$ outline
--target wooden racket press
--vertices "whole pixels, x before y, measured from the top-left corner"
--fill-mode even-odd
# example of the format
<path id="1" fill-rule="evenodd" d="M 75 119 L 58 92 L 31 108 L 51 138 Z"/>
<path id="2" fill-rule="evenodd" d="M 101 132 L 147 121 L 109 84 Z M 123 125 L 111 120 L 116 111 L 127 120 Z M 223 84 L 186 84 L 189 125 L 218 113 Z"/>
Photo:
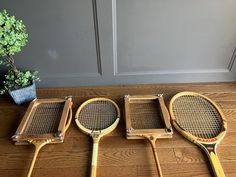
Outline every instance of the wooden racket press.
<path id="1" fill-rule="evenodd" d="M 72 117 L 72 97 L 68 97 L 65 99 L 36 99 L 31 102 L 18 128 L 15 133 L 15 134 L 12 138 L 16 145 L 22 145 L 33 144 L 35 147 L 35 151 L 34 155 L 27 177 L 30 177 L 36 160 L 38 154 L 40 150 L 44 145 L 54 143 L 62 143 L 65 137 L 65 133 L 69 127 Z"/>
<path id="2" fill-rule="evenodd" d="M 163 177 L 158 157 L 156 147 L 156 140 L 166 138 L 172 138 L 173 131 L 170 123 L 170 119 L 169 114 L 164 102 L 162 93 L 157 95 L 125 95 L 125 111 L 126 133 L 126 139 L 147 139 L 151 144 L 155 159 L 155 161 L 158 171 L 160 177 Z"/>

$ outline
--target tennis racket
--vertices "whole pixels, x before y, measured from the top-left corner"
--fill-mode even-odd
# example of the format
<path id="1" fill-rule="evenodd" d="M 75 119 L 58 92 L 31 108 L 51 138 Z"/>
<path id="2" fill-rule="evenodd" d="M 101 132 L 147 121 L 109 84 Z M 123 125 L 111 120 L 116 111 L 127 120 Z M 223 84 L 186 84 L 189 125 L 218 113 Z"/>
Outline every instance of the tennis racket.
<path id="1" fill-rule="evenodd" d="M 110 132 L 115 129 L 119 122 L 120 116 L 120 112 L 119 108 L 115 102 L 109 99 L 105 98 L 93 98 L 84 102 L 78 109 L 75 116 L 75 121 L 79 129 L 83 132 L 90 135 L 93 139 L 93 151 L 92 156 L 91 169 L 90 176 L 92 177 L 96 177 L 97 160 L 98 152 L 98 145 L 101 138 L 102 137 Z"/>
<path id="2" fill-rule="evenodd" d="M 165 105 L 162 93 L 157 95 L 125 95 L 125 111 L 126 135 L 126 139 L 141 139 L 146 138 L 150 143 L 152 148 L 159 177 L 163 177 L 161 168 L 157 153 L 156 144 L 157 139 L 172 138 L 173 131 L 170 122 L 170 118 L 169 113 Z"/>
<path id="3" fill-rule="evenodd" d="M 214 173 L 216 177 L 225 177 L 225 175 L 221 165 L 217 156 L 216 149 L 217 146 L 226 134 L 227 125 L 222 112 L 218 106 L 211 100 L 205 96 L 197 93 L 191 92 L 182 92 L 177 94 L 171 99 L 169 107 L 170 113 L 174 127 L 186 138 L 200 147 L 205 151 L 211 163 Z"/>
<path id="4" fill-rule="evenodd" d="M 15 134 L 12 138 L 16 145 L 21 145 L 32 144 L 35 146 L 35 150 L 33 158 L 28 172 L 27 177 L 31 176 L 38 154 L 41 148 L 46 144 L 63 143 L 66 132 L 71 122 L 72 116 L 72 97 L 67 97 L 64 99 L 36 99 L 31 102 L 18 128 L 15 133 Z"/>

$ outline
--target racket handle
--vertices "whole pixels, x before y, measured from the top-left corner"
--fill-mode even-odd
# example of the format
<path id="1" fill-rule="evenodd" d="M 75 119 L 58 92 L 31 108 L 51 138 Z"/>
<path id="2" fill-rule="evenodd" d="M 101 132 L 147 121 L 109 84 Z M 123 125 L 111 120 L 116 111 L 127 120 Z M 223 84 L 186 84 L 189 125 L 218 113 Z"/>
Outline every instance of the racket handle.
<path id="1" fill-rule="evenodd" d="M 91 168 L 90 177 L 96 177 L 96 172 L 97 164 L 98 150 L 98 141 L 94 141 L 93 145 L 92 158 Z"/>
<path id="2" fill-rule="evenodd" d="M 159 174 L 159 177 L 163 177 L 163 176 L 160 164 L 159 159 L 157 153 L 156 146 L 155 142 L 156 144 L 156 139 L 154 139 L 150 138 L 149 141 L 151 144 L 154 156 L 156 165 L 157 166 L 157 170 Z"/>
<path id="3" fill-rule="evenodd" d="M 35 140 L 35 142 L 33 139 L 32 141 L 28 141 L 33 144 L 34 144 L 35 148 L 34 156 L 31 163 L 30 168 L 28 172 L 27 177 L 30 177 L 32 173 L 34 165 L 36 161 L 36 159 L 40 150 L 42 147 L 50 142 L 49 140 L 45 140 L 39 141 Z"/>
<path id="4" fill-rule="evenodd" d="M 223 169 L 217 156 L 215 152 L 210 152 L 209 154 L 209 158 L 212 165 L 213 170 L 216 177 L 225 177 L 225 175 Z"/>

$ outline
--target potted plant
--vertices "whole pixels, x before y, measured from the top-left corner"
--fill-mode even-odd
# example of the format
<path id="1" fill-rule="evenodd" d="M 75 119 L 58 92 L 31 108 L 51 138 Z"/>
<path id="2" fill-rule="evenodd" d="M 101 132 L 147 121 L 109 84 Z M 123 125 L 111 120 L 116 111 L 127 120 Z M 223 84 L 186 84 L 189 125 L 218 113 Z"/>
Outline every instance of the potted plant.
<path id="1" fill-rule="evenodd" d="M 36 96 L 35 81 L 39 81 L 38 72 L 36 71 L 21 71 L 17 69 L 13 55 L 21 51 L 22 47 L 24 47 L 28 41 L 27 39 L 28 37 L 25 26 L 21 20 L 17 20 L 14 16 L 9 15 L 6 10 L 0 11 L 0 58 L 0 65 L 5 65 L 8 69 L 6 74 L 0 90 L 0 94 L 4 94 L 8 92 L 12 97 L 17 104 L 20 104 L 29 101 L 33 100 Z"/>

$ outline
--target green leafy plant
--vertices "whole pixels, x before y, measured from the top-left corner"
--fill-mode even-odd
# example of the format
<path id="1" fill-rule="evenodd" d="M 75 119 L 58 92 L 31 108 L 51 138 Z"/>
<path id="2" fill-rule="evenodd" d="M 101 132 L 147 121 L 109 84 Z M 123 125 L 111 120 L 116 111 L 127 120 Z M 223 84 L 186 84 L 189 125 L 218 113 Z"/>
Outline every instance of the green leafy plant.
<path id="1" fill-rule="evenodd" d="M 33 81 L 38 81 L 39 77 L 37 76 L 38 72 L 37 71 L 31 72 L 33 71 L 19 71 L 16 67 L 14 57 L 12 56 L 21 51 L 22 47 L 24 47 L 28 41 L 28 35 L 26 31 L 26 28 L 22 21 L 23 20 L 17 20 L 14 16 L 10 16 L 7 12 L 8 11 L 4 10 L 0 12 L 0 56 L 5 58 L 0 59 L 0 65 L 4 65 L 8 67 L 8 71 L 3 82 L 3 87 L 0 91 L 0 95 L 5 93 L 9 90 L 14 90 L 31 85 Z"/>
<path id="2" fill-rule="evenodd" d="M 5 76 L 5 80 L 3 82 L 3 87 L 4 88 L 0 89 L 0 94 L 3 94 L 9 91 L 10 90 L 16 90 L 22 88 L 23 88 L 32 84 L 32 81 L 38 81 L 40 80 L 38 76 L 38 71 L 25 71 L 27 72 L 19 71 L 17 69 L 17 77 L 15 74 L 12 70 L 8 70 L 7 74 Z"/>

